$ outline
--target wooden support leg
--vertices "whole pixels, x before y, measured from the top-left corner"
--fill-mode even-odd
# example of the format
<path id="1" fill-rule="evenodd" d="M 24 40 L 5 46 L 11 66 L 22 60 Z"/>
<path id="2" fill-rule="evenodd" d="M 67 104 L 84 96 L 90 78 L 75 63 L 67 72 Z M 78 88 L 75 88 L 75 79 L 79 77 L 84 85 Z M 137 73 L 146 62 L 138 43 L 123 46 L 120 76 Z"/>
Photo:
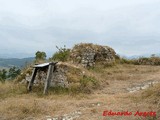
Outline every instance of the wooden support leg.
<path id="1" fill-rule="evenodd" d="M 53 71 L 53 67 L 54 66 L 50 65 L 49 66 L 47 74 L 47 77 L 45 83 L 44 90 L 43 94 L 46 94 L 48 92 L 48 88 L 51 80 L 51 78 Z"/>
<path id="2" fill-rule="evenodd" d="M 35 69 L 34 67 L 31 79 L 28 86 L 28 91 L 31 91 L 32 90 L 32 86 L 33 86 L 36 75 L 37 71 L 36 67 Z"/>

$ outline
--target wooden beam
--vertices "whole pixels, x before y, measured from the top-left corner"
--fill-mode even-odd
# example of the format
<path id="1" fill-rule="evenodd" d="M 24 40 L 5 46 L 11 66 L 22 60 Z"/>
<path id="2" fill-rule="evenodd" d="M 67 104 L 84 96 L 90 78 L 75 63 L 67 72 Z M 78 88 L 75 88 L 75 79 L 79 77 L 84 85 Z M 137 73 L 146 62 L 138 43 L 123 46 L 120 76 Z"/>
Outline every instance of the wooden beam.
<path id="1" fill-rule="evenodd" d="M 53 64 L 50 64 L 48 69 L 46 81 L 45 79 L 45 82 L 44 90 L 43 94 L 47 94 L 50 83 L 53 71 Z"/>
<path id="2" fill-rule="evenodd" d="M 33 86 L 36 75 L 37 71 L 37 68 L 34 68 L 32 74 L 31 79 L 28 86 L 28 91 L 31 91 L 32 90 L 32 86 Z"/>

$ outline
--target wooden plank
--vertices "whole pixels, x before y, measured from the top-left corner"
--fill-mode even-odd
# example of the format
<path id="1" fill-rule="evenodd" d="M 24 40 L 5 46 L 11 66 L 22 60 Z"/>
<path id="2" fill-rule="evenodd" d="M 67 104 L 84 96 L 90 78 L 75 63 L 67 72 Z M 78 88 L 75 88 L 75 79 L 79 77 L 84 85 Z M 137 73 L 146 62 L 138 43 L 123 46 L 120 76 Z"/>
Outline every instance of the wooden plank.
<path id="1" fill-rule="evenodd" d="M 31 79 L 28 86 L 28 91 L 31 91 L 32 90 L 32 86 L 33 86 L 36 75 L 37 71 L 37 68 L 34 68 L 32 74 Z"/>
<path id="2" fill-rule="evenodd" d="M 47 94 L 50 83 L 53 71 L 53 66 L 54 65 L 50 64 L 48 69 L 47 76 L 46 80 L 45 81 L 44 91 L 43 94 Z"/>

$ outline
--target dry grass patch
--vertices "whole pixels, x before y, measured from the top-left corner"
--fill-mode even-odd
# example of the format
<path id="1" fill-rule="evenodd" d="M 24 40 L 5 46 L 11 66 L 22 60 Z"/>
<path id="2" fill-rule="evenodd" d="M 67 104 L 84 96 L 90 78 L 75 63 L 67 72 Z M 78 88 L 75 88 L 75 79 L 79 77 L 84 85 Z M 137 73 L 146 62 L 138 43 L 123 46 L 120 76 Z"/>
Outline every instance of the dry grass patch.
<path id="1" fill-rule="evenodd" d="M 44 116 L 42 117 L 53 114 L 54 112 L 59 110 L 62 109 L 63 109 L 63 105 L 59 104 L 61 103 L 55 104 L 53 103 L 55 102 L 51 102 L 47 100 L 41 98 L 37 99 L 36 97 L 27 96 L 30 98 L 23 98 L 22 95 L 19 99 L 19 97 L 11 98 L 9 98 L 5 100 L 0 103 L 1 106 L 0 111 L 1 117 L 2 115 L 4 116 L 8 119 L 15 119 L 19 120 L 24 119 L 28 117 L 33 117 L 31 118 L 37 117 L 35 118 L 39 117 Z"/>
<path id="2" fill-rule="evenodd" d="M 25 85 L 15 84 L 11 82 L 6 82 L 4 83 L 0 83 L 0 99 L 4 99 L 8 97 L 19 95 L 27 93 L 26 86 Z"/>
<path id="3" fill-rule="evenodd" d="M 160 71 L 160 66 L 148 66 L 136 65 L 132 65 L 124 64 L 122 65 L 118 64 L 116 65 L 111 67 L 103 68 L 103 66 L 101 65 L 99 65 L 94 68 L 89 70 L 90 71 L 94 73 L 94 75 L 106 80 L 127 80 L 125 81 L 130 80 L 139 80 L 144 79 L 146 78 L 147 80 L 148 74 L 152 75 L 151 74 L 155 75 L 159 73 Z"/>
<path id="4" fill-rule="evenodd" d="M 124 111 L 128 110 L 134 112 L 138 110 L 141 111 L 148 111 L 153 110 L 160 114 L 160 92 L 159 94 L 160 89 L 160 85 L 158 84 L 154 87 L 152 87 L 144 91 L 133 93 L 129 93 L 122 91 L 126 88 L 132 83 L 136 82 L 146 81 L 150 79 L 155 79 L 159 80 L 160 66 L 147 66 L 127 65 L 116 65 L 111 67 L 107 67 L 102 69 L 100 66 L 94 69 L 85 70 L 87 69 L 80 68 L 80 72 L 77 68 L 69 70 L 71 74 L 69 74 L 70 80 L 74 83 L 73 88 L 71 93 L 64 91 L 67 89 L 57 88 L 49 88 L 49 95 L 43 95 L 43 90 L 44 86 L 39 86 L 41 87 L 34 86 L 32 93 L 27 93 L 25 85 L 14 84 L 10 82 L 3 84 L 0 83 L 0 119 L 10 120 L 12 119 L 17 120 L 21 120 L 29 118 L 35 119 L 43 119 L 47 116 L 61 116 L 65 114 L 71 113 L 77 110 L 81 110 L 82 114 L 78 119 L 81 120 L 94 119 L 92 120 L 103 119 L 113 119 L 110 117 L 103 118 L 102 114 L 104 110 L 120 111 Z M 81 91 L 85 90 L 86 91 L 92 89 L 94 92 L 90 94 L 86 94 L 82 92 L 81 93 L 71 94 L 77 88 L 83 85 Z M 142 118 L 137 118 L 131 115 L 131 118 L 121 117 L 122 118 L 117 117 L 114 119 L 130 119 L 137 120 Z M 101 88 L 102 85 L 104 89 L 95 89 L 94 85 L 98 85 L 100 82 L 100 87 L 98 86 L 96 87 Z M 145 118 L 148 120 L 152 120 L 152 118 Z M 82 75 L 83 70 L 85 74 Z M 108 94 L 109 92 L 115 94 Z M 109 85 L 106 84 L 108 81 Z M 88 75 L 85 77 L 83 76 Z M 157 120 L 157 118 L 154 119 Z"/>
<path id="5" fill-rule="evenodd" d="M 142 99 L 146 100 L 151 103 L 156 104 L 157 104 L 160 109 L 160 84 L 158 84 L 156 85 L 155 86 L 145 90 L 142 94 Z"/>

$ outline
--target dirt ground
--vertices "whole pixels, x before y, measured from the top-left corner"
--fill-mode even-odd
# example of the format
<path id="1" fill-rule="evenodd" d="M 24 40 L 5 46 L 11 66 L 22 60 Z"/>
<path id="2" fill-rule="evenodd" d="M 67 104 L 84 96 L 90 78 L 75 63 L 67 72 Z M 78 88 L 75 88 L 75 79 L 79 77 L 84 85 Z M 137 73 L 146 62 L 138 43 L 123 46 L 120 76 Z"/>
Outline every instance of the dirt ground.
<path id="1" fill-rule="evenodd" d="M 81 93 L 76 95 L 66 94 L 52 94 L 45 96 L 38 95 L 34 92 L 28 93 L 21 92 L 21 88 L 17 86 L 13 86 L 12 83 L 1 84 L 0 87 L 0 120 L 160 120 L 160 74 L 160 66 L 140 66 L 126 65 L 112 68 L 106 68 L 102 71 L 98 69 L 88 71 L 89 73 L 94 75 L 102 81 L 102 87 L 99 89 L 94 91 L 90 94 L 83 94 Z M 126 112 L 130 112 L 130 115 L 113 115 L 116 112 Z M 143 89 L 138 89 L 133 92 L 128 89 L 135 88 L 140 85 Z M 150 84 L 146 89 L 143 85 L 157 81 L 155 84 Z M 112 111 L 112 115 L 108 112 Z M 139 114 L 136 114 L 137 110 Z M 153 114 L 156 113 L 156 116 Z"/>

